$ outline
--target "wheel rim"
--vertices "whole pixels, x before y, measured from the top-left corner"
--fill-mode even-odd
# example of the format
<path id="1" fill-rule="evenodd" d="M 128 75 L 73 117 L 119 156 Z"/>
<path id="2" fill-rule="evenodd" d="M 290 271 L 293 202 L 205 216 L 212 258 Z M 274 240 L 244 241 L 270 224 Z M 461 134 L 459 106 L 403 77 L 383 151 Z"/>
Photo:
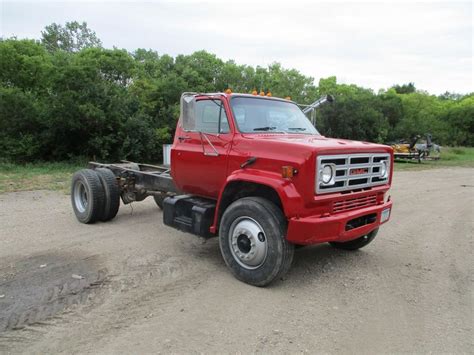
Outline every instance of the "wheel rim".
<path id="1" fill-rule="evenodd" d="M 75 184 L 74 189 L 74 200 L 76 209 L 81 213 L 83 213 L 86 211 L 88 204 L 88 197 L 87 190 L 85 186 L 81 181 L 77 181 Z"/>
<path id="2" fill-rule="evenodd" d="M 231 226 L 228 235 L 231 253 L 234 259 L 243 267 L 247 269 L 256 269 L 262 265 L 266 259 L 268 246 L 267 245 L 267 239 L 262 228 L 259 223 L 250 217 L 244 216 L 236 219 Z"/>

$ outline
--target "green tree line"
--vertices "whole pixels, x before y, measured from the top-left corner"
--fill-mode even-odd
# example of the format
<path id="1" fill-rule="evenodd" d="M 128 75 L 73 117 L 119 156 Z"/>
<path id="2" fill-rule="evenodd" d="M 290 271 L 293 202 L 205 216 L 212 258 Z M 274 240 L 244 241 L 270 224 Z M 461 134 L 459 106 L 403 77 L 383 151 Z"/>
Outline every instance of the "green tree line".
<path id="1" fill-rule="evenodd" d="M 337 98 L 335 102 L 320 109 L 317 116 L 317 128 L 323 134 L 328 136 L 385 143 L 419 134 L 431 133 L 435 142 L 442 145 L 474 146 L 474 94 L 462 95 L 448 94 L 436 96 L 417 90 L 413 84 L 399 85 L 377 92 L 357 86 L 337 83 L 336 77 L 321 79 L 318 83 L 294 69 L 286 69 L 276 62 L 267 67 L 240 65 L 231 60 L 225 61 L 206 51 L 172 57 L 152 50 L 138 49 L 131 53 L 121 49 L 103 49 L 100 41 L 85 23 L 70 22 L 64 26 L 53 24 L 44 28 L 41 41 L 14 38 L 0 39 L 0 160 L 16 162 L 44 160 L 49 161 L 65 160 L 82 157 L 106 160 L 124 159 L 150 161 L 160 160 L 162 143 L 170 143 L 179 112 L 179 98 L 183 91 L 216 92 L 231 88 L 234 92 L 271 91 L 274 96 L 283 97 L 289 96 L 298 103 L 309 104 L 322 95 L 330 94 Z"/>

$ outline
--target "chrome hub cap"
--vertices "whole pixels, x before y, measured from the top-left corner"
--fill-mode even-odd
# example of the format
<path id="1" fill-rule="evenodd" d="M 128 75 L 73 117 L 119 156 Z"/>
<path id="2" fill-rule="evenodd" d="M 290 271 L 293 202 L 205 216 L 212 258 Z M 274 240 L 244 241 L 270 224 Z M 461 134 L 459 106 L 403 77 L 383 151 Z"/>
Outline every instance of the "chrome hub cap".
<path id="1" fill-rule="evenodd" d="M 76 208 L 80 213 L 84 213 L 86 210 L 88 203 L 88 197 L 86 189 L 84 185 L 81 181 L 77 181 L 74 188 L 74 201 Z"/>
<path id="2" fill-rule="evenodd" d="M 237 262 L 243 267 L 247 269 L 256 269 L 264 263 L 267 255 L 267 241 L 262 227 L 253 219 L 249 217 L 240 217 L 232 223 L 229 232 L 229 241 L 232 255 Z"/>

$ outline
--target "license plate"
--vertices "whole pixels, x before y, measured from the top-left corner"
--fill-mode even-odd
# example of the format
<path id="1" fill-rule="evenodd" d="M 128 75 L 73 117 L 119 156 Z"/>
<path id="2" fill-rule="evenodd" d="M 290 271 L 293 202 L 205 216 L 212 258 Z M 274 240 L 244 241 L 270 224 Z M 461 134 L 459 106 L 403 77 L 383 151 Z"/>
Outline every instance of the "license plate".
<path id="1" fill-rule="evenodd" d="M 386 208 L 388 209 L 383 210 L 381 214 L 381 223 L 383 223 L 389 219 L 390 215 L 390 208 Z"/>

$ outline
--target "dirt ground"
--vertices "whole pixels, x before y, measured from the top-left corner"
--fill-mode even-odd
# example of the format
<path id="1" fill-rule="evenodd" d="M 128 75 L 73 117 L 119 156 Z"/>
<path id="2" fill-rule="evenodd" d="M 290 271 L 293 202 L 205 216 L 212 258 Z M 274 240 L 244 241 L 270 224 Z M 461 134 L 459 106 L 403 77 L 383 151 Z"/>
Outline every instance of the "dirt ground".
<path id="1" fill-rule="evenodd" d="M 286 278 L 266 288 L 251 287 L 234 279 L 221 259 L 217 239 L 203 243 L 199 238 L 170 229 L 162 224 L 162 214 L 151 199 L 131 206 L 122 206 L 117 218 L 111 222 L 84 226 L 75 220 L 68 196 L 56 192 L 40 191 L 0 194 L 0 353 L 300 353 L 389 353 L 398 352 L 473 353 L 473 269 L 474 169 L 458 168 L 396 173 L 392 193 L 394 204 L 391 222 L 384 226 L 374 242 L 365 249 L 355 252 L 345 252 L 333 249 L 327 244 L 297 249 L 292 268 Z"/>

